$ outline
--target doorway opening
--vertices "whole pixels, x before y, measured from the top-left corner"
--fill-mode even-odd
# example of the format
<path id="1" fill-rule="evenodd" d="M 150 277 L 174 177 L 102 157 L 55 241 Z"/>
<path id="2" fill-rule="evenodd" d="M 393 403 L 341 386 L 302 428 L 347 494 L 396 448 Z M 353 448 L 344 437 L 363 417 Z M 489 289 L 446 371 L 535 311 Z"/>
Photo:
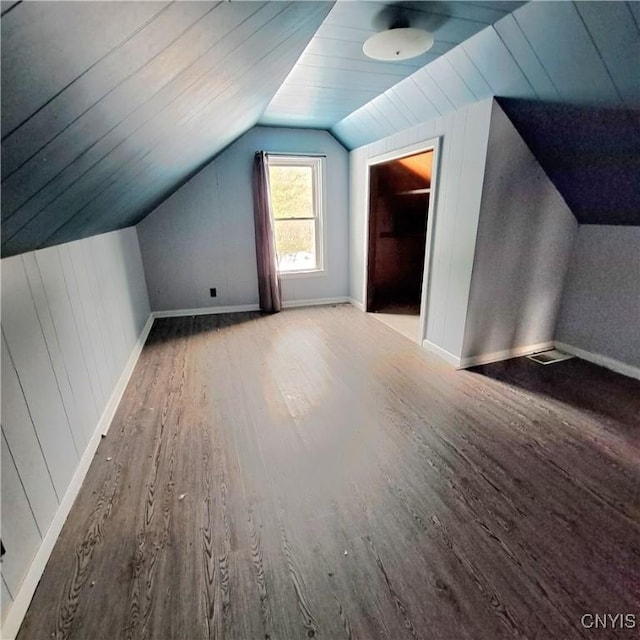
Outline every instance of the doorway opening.
<path id="1" fill-rule="evenodd" d="M 434 148 L 370 165 L 369 186 L 370 190 L 369 205 L 366 310 L 375 313 L 376 317 L 413 340 L 421 341 L 420 320 L 430 206 L 432 195 Z"/>

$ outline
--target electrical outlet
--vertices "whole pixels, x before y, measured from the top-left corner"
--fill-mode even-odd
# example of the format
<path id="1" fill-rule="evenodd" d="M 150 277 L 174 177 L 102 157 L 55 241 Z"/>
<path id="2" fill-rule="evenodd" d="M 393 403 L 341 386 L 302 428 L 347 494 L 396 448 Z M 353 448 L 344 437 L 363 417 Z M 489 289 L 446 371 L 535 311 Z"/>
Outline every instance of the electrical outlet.
<path id="1" fill-rule="evenodd" d="M 210 297 L 212 297 L 212 298 L 217 296 L 217 289 L 215 288 L 210 288 Z"/>

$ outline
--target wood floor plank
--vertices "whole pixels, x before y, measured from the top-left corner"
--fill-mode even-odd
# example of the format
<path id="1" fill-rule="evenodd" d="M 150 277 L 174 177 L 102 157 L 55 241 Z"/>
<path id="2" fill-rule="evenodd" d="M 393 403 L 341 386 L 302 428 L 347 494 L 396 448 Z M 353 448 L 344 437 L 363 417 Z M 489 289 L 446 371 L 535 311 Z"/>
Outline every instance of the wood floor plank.
<path id="1" fill-rule="evenodd" d="M 19 633 L 19 640 L 112 638 L 161 640 L 210 638 L 284 640 L 300 638 L 410 640 L 425 638 L 458 640 L 632 638 L 640 625 L 640 383 L 575 359 L 544 368 L 523 358 L 458 372 L 385 325 L 347 305 L 289 310 L 269 317 L 256 312 L 156 320 L 108 434 L 101 442 L 84 484 L 57 543 Z M 635 613 L 638 628 L 584 629 L 580 621 L 583 613 Z"/>

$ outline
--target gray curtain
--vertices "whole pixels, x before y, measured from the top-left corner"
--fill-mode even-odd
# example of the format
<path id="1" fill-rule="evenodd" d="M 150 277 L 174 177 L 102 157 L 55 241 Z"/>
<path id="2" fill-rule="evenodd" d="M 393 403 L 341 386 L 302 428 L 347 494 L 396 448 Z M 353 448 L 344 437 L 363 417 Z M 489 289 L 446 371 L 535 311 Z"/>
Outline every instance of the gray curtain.
<path id="1" fill-rule="evenodd" d="M 253 178 L 254 213 L 257 269 L 259 292 L 259 304 L 262 311 L 273 313 L 278 312 L 282 306 L 281 299 L 280 284 L 277 267 L 277 259 L 271 212 L 271 205 L 267 158 L 265 152 L 256 152 L 254 161 Z"/>

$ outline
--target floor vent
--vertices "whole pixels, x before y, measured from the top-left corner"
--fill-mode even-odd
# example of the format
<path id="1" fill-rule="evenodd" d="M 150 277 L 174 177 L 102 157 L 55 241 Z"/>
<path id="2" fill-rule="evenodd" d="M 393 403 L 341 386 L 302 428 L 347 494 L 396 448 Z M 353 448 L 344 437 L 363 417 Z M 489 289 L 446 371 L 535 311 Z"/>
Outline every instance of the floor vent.
<path id="1" fill-rule="evenodd" d="M 573 355 L 552 348 L 551 350 L 530 355 L 527 358 L 537 363 L 544 365 L 552 364 L 573 358 Z"/>

